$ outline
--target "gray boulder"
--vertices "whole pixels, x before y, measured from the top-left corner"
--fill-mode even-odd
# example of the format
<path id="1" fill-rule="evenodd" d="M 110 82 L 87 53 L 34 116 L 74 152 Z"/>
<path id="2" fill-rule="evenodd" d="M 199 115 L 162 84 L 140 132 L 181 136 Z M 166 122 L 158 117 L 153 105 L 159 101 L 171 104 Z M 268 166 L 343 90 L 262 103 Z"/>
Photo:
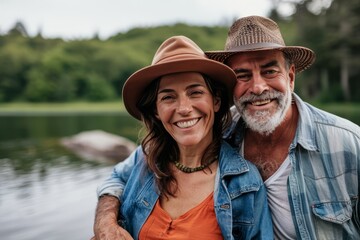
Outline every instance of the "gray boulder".
<path id="1" fill-rule="evenodd" d="M 72 151 L 77 155 L 82 158 L 89 160 L 119 162 L 123 160 L 130 155 L 130 153 L 138 146 L 133 142 L 126 138 L 116 135 L 100 130 L 93 130 L 91 131 L 85 131 L 70 137 L 62 138 L 60 141 L 63 146 Z"/>

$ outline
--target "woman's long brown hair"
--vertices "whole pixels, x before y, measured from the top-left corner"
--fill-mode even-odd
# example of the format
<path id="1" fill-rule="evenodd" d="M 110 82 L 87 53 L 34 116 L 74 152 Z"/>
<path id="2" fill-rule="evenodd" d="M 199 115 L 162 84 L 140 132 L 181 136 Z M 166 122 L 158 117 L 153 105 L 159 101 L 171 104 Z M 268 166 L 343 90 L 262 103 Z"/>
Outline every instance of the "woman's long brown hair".
<path id="1" fill-rule="evenodd" d="M 160 79 L 157 79 L 151 83 L 137 104 L 138 107 L 142 115 L 142 120 L 146 129 L 146 133 L 141 142 L 142 147 L 148 167 L 154 172 L 157 186 L 161 194 L 168 196 L 175 196 L 177 189 L 177 184 L 170 167 L 170 163 L 179 160 L 179 151 L 177 143 L 165 129 L 161 121 L 155 116 L 156 112 L 156 102 Z M 221 100 L 221 105 L 219 111 L 215 113 L 213 129 L 213 142 L 206 148 L 204 156 L 202 158 L 201 163 L 205 164 L 218 158 L 220 150 L 222 135 L 224 131 L 231 123 L 231 115 L 229 110 L 230 106 L 228 93 L 224 84 L 218 81 L 212 81 L 208 76 L 203 75 L 206 84 L 213 97 L 219 97 Z"/>

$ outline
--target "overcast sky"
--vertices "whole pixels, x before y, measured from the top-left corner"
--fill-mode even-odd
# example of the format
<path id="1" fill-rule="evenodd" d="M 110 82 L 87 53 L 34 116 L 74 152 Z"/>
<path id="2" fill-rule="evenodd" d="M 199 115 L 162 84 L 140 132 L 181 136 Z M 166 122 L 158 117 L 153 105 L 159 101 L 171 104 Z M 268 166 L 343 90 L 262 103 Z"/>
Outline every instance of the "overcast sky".
<path id="1" fill-rule="evenodd" d="M 30 35 L 35 35 L 40 31 L 44 37 L 59 37 L 67 39 L 92 38 L 96 32 L 103 39 L 113 35 L 119 32 L 123 32 L 133 27 L 141 26 L 153 26 L 178 22 L 182 22 L 190 24 L 207 25 L 213 25 L 230 21 L 235 18 L 251 15 L 258 15 L 267 16 L 271 6 L 271 0 L 0 0 L 0 33 L 3 34 L 13 27 L 17 21 L 21 21 Z"/>

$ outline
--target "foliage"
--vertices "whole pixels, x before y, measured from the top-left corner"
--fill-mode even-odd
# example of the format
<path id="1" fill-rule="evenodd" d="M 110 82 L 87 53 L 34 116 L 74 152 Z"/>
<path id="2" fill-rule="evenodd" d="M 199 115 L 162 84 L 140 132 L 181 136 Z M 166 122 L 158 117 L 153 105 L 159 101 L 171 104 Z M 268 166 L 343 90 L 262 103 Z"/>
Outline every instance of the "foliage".
<path id="1" fill-rule="evenodd" d="M 360 75 L 360 14 L 360 1 L 356 0 L 304 0 L 292 2 L 295 11 L 292 15 L 285 19 L 281 18 L 276 10 L 283 4 L 289 4 L 288 0 L 277 0 L 277 4 L 272 11 L 272 17 L 277 18 L 286 29 L 297 29 L 294 33 L 292 40 L 289 44 L 306 46 L 315 51 L 316 55 L 316 61 L 312 67 L 304 73 L 306 76 L 297 75 L 297 85 L 299 85 L 299 76 L 301 79 L 300 88 L 297 86 L 300 92 L 308 98 L 315 99 L 322 101 L 360 101 L 360 97 L 356 90 L 360 87 L 359 79 Z"/>
<path id="2" fill-rule="evenodd" d="M 0 102 L 28 101 L 35 102 L 65 102 L 82 100 L 97 101 L 106 101 L 121 97 L 122 86 L 128 77 L 137 70 L 150 64 L 153 56 L 159 46 L 166 38 L 176 35 L 184 35 L 192 39 L 204 50 L 220 50 L 224 48 L 228 27 L 224 26 L 191 26 L 183 23 L 147 28 L 135 28 L 125 32 L 119 33 L 105 40 L 97 38 L 79 40 L 45 39 L 40 35 L 33 37 L 27 35 L 24 25 L 19 22 L 5 35 L 0 36 Z M 290 1 L 276 0 L 270 17 L 278 22 L 287 45 L 299 45 L 306 46 L 314 50 L 317 56 L 315 64 L 309 69 L 302 73 L 297 75 L 296 84 L 296 91 L 308 100 L 329 101 L 360 101 L 360 95 L 355 92 L 360 86 L 359 76 L 360 72 L 360 15 L 356 14 L 360 11 L 360 2 L 356 0 L 335 0 L 329 5 L 325 7 L 320 4 L 322 0 L 305 0 L 292 2 L 295 11 L 291 16 L 283 17 L 277 11 L 278 7 Z M 320 5 L 315 12 L 308 6 Z"/>

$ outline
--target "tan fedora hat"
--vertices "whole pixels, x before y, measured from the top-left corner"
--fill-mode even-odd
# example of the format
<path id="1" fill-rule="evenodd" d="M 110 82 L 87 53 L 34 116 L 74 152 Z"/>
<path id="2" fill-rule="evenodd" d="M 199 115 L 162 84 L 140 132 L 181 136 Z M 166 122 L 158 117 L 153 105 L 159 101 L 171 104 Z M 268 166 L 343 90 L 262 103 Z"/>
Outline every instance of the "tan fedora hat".
<path id="1" fill-rule="evenodd" d="M 305 47 L 297 46 L 286 46 L 278 26 L 274 21 L 268 18 L 257 16 L 249 16 L 247 17 L 241 18 L 234 22 L 232 26 L 230 27 L 227 38 L 224 51 L 209 51 L 205 52 L 209 58 L 221 62 L 225 62 L 227 58 L 237 53 L 255 51 L 259 51 L 277 49 L 285 53 L 292 61 L 295 65 L 296 72 L 301 72 L 310 66 L 315 60 L 315 55 L 313 51 Z"/>
<path id="2" fill-rule="evenodd" d="M 158 49 L 153 58 L 152 64 L 137 71 L 130 76 L 125 83 L 122 90 L 123 102 L 128 112 L 137 119 L 141 120 L 141 114 L 137 106 L 137 104 L 146 88 L 151 82 L 164 75 L 183 72 L 198 72 L 206 75 L 215 81 L 223 82 L 228 90 L 231 103 L 232 101 L 232 92 L 236 82 L 236 77 L 234 72 L 227 66 L 214 60 L 209 59 L 201 49 L 191 40 L 184 36 L 174 36 L 164 41 Z"/>

